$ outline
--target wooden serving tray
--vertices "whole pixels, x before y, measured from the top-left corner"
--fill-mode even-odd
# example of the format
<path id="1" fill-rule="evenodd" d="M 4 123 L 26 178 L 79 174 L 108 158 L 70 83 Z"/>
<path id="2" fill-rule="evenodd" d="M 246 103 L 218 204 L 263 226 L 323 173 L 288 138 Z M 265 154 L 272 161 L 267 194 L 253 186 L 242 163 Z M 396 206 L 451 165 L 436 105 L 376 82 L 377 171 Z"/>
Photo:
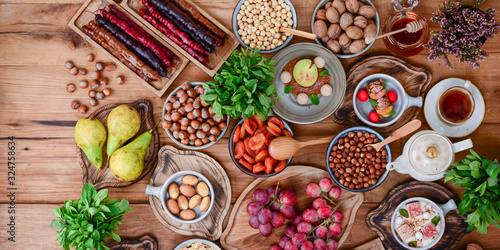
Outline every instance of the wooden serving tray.
<path id="1" fill-rule="evenodd" d="M 384 250 L 385 248 L 382 242 L 379 238 L 376 238 L 372 240 L 354 248 L 352 249 L 355 250 Z"/>
<path id="2" fill-rule="evenodd" d="M 306 190 L 307 185 L 313 182 L 318 183 L 321 178 L 329 176 L 328 172 L 322 169 L 306 166 L 298 166 L 288 166 L 280 174 L 267 178 L 258 178 L 247 187 L 238 198 L 231 212 L 228 225 L 222 235 L 220 241 L 224 249 L 268 249 L 273 245 L 278 243 L 280 238 L 285 235 L 284 232 L 289 220 L 281 227 L 273 229 L 272 235 L 266 238 L 261 235 L 258 230 L 250 227 L 248 222 L 250 217 L 246 210 L 247 204 L 253 201 L 253 194 L 254 190 L 261 188 L 266 190 L 270 186 L 278 183 L 281 189 L 291 188 L 295 191 L 297 198 L 297 203 L 295 207 L 302 211 L 311 205 L 314 198 L 307 195 Z M 342 190 L 342 194 L 339 200 L 347 200 L 341 205 L 340 209 L 344 214 L 344 218 L 341 223 L 343 231 L 340 237 L 334 238 L 338 240 L 339 248 L 348 236 L 352 228 L 358 208 L 362 204 L 364 197 L 362 193 L 355 193 Z"/>
<path id="3" fill-rule="evenodd" d="M 400 82 L 404 88 L 407 94 L 413 97 L 420 96 L 424 96 L 431 82 L 432 78 L 430 72 L 426 69 L 414 66 L 397 57 L 389 55 L 378 55 L 365 58 L 353 65 L 347 74 L 346 94 L 344 101 L 338 109 L 333 113 L 332 117 L 333 121 L 339 124 L 351 126 L 367 126 L 357 117 L 353 108 L 353 99 L 354 91 L 360 81 L 370 75 L 377 73 L 382 73 L 392 76 Z M 372 127 L 375 130 L 385 136 L 390 134 L 393 131 L 412 120 L 418 117 L 421 107 L 409 107 L 403 114 L 394 124 L 382 128 Z"/>
<path id="4" fill-rule="evenodd" d="M 156 250 L 158 249 L 158 245 L 157 240 L 153 237 L 146 235 L 138 239 L 124 239 L 120 242 L 113 241 L 105 245 L 111 249 L 109 250 Z"/>
<path id="5" fill-rule="evenodd" d="M 376 233 L 378 234 L 385 247 L 389 249 L 406 249 L 397 242 L 397 241 L 391 230 L 391 219 L 395 208 L 404 200 L 414 197 L 422 197 L 427 198 L 439 204 L 445 204 L 448 200 L 453 199 L 458 203 L 453 194 L 446 188 L 434 182 L 428 182 L 410 181 L 402 184 L 393 189 L 385 198 L 379 207 L 369 212 L 366 218 L 367 226 Z M 432 249 L 455 249 L 461 238 L 468 234 L 467 228 L 466 217 L 459 214 L 457 210 L 451 210 L 445 217 L 445 231 L 441 239 Z"/>
<path id="6" fill-rule="evenodd" d="M 104 159 L 103 169 L 100 170 L 95 185 L 96 189 L 100 189 L 106 187 L 121 187 L 130 185 L 142 179 L 155 167 L 157 160 L 157 156 L 160 142 L 159 137 L 156 127 L 153 131 L 153 136 L 144 160 L 144 169 L 141 175 L 136 180 L 127 182 L 121 182 L 114 178 L 107 164 L 107 156 L 105 153 L 105 146 L 103 155 Z M 127 104 L 134 108 L 139 112 L 141 119 L 141 126 L 137 134 L 127 142 L 127 143 L 133 140 L 141 134 L 151 129 L 155 123 L 153 117 L 153 107 L 151 103 L 143 98 L 132 103 L 118 103 L 105 105 L 96 110 L 87 117 L 90 118 L 97 118 L 107 129 L 107 118 L 112 109 L 122 104 Z M 82 168 L 83 178 L 83 183 L 88 183 L 93 184 L 94 178 L 97 170 L 95 166 L 92 166 L 84 152 L 76 145 L 78 162 Z"/>
<path id="7" fill-rule="evenodd" d="M 87 41 L 108 57 L 115 63 L 123 68 L 127 72 L 140 82 L 159 97 L 162 97 L 166 91 L 189 62 L 187 58 L 154 32 L 145 26 L 132 15 L 125 10 L 118 4 L 110 0 L 87 0 L 68 23 L 68 26 L 80 35 Z M 173 52 L 180 60 L 172 60 L 174 66 L 178 69 L 172 68 L 167 69 L 168 78 L 162 76 L 160 81 L 148 82 L 143 79 L 136 73 L 125 65 L 117 58 L 98 43 L 89 37 L 83 32 L 82 27 L 95 19 L 95 15 L 93 13 L 99 9 L 104 8 L 109 4 L 113 4 L 121 11 L 125 14 L 135 23 L 142 28 L 158 42 Z"/>
<path id="8" fill-rule="evenodd" d="M 185 224 L 175 221 L 163 210 L 161 201 L 155 196 L 149 195 L 150 204 L 155 215 L 162 224 L 177 234 L 188 235 L 195 235 L 203 237 L 213 241 L 217 240 L 221 235 L 223 222 L 228 212 L 231 202 L 231 186 L 228 177 L 220 164 L 208 155 L 194 151 L 182 151 L 170 146 L 165 146 L 160 149 L 158 157 L 160 162 L 152 175 L 149 184 L 153 186 L 162 186 L 171 175 L 180 171 L 190 170 L 198 172 L 207 178 L 210 182 L 213 188 L 215 200 L 212 208 L 209 214 L 202 220 L 198 222 L 190 224 Z"/>
<path id="9" fill-rule="evenodd" d="M 161 38 L 166 41 L 172 46 L 209 75 L 213 77 L 217 72 L 224 62 L 239 45 L 239 43 L 234 34 L 206 12 L 189 0 L 184 0 L 201 13 L 206 19 L 210 21 L 219 28 L 226 34 L 223 46 L 219 47 L 215 47 L 215 53 L 207 53 L 209 62 L 208 64 L 202 63 L 193 57 L 178 45 L 173 42 L 165 35 L 157 29 L 140 15 L 139 10 L 144 7 L 141 0 L 122 0 L 121 5 L 138 20 L 144 25 L 155 32 Z"/>

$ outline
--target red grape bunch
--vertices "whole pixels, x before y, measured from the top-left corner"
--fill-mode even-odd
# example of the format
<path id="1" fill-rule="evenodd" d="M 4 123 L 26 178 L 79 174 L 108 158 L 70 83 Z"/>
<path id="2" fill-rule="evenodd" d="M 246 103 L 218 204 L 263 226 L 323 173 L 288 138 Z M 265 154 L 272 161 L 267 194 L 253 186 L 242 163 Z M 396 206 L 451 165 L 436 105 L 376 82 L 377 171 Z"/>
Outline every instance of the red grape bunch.
<path id="1" fill-rule="evenodd" d="M 294 207 L 297 201 L 295 193 L 290 189 L 280 190 L 279 185 L 272 185 L 266 191 L 262 189 L 256 189 L 253 194 L 254 201 L 249 203 L 247 206 L 247 211 L 251 216 L 249 220 L 250 226 L 255 229 L 259 229 L 259 232 L 265 237 L 272 235 L 272 229 L 282 226 L 286 219 L 292 219 L 296 216 L 296 211 Z"/>
<path id="2" fill-rule="evenodd" d="M 333 186 L 333 181 L 329 178 L 325 177 L 320 180 L 318 184 L 312 182 L 307 186 L 306 191 L 308 195 L 315 198 L 310 207 L 304 210 L 302 214 L 298 214 L 293 218 L 292 223 L 287 226 L 285 230 L 285 235 L 280 240 L 278 245 L 273 245 L 270 250 L 336 250 L 338 247 L 338 243 L 333 237 L 342 235 L 342 228 L 340 224 L 344 217 L 343 213 L 337 210 L 341 206 L 342 202 L 336 203 L 335 201 L 341 196 L 341 189 L 337 186 Z"/>

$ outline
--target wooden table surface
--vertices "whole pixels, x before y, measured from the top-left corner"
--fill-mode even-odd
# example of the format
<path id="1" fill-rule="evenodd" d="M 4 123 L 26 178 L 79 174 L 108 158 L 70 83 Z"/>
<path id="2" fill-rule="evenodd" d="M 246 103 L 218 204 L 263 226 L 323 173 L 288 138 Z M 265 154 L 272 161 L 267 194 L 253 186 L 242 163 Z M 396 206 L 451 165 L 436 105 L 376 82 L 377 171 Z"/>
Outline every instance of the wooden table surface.
<path id="1" fill-rule="evenodd" d="M 84 115 L 76 112 L 69 107 L 73 99 L 87 102 L 86 91 L 78 90 L 72 94 L 66 92 L 65 85 L 71 82 L 75 83 L 82 78 L 70 75 L 64 65 L 65 60 L 73 60 L 77 65 L 92 69 L 95 63 L 89 63 L 84 59 L 88 53 L 95 53 L 97 61 L 110 62 L 105 56 L 85 42 L 66 25 L 85 0 L 0 0 L 0 164 L 0 245 L 2 249 L 58 249 L 55 230 L 49 227 L 51 221 L 56 218 L 51 210 L 68 199 L 79 199 L 82 185 L 82 172 L 76 158 L 73 128 L 76 121 L 86 116 L 97 108 L 90 108 L 90 112 Z M 481 126 L 469 136 L 474 141 L 474 150 L 491 159 L 500 156 L 500 66 L 500 38 L 496 37 L 482 46 L 491 55 L 481 63 L 481 68 L 475 70 L 453 58 L 454 70 L 448 70 L 442 61 L 429 62 L 424 52 L 408 59 L 411 64 L 427 68 L 432 74 L 432 85 L 447 77 L 458 77 L 471 80 L 482 92 L 486 105 L 486 113 Z M 177 244 L 190 237 L 177 234 L 165 228 L 154 216 L 144 192 L 150 175 L 139 182 L 125 188 L 110 188 L 110 198 L 129 199 L 134 210 L 125 216 L 118 232 L 122 238 L 137 238 L 146 234 L 156 237 L 161 249 L 171 249 Z M 378 206 L 388 192 L 396 186 L 411 179 L 411 177 L 393 172 L 379 188 L 366 193 L 364 202 L 358 212 L 353 229 L 343 246 L 344 250 L 351 248 L 378 237 L 365 224 L 366 214 Z M 154 118 L 159 120 L 165 97 L 159 98 L 130 76 L 126 75 L 125 85 L 110 84 L 114 94 L 99 103 L 103 105 L 116 102 L 131 102 L 141 98 L 148 99 L 154 104 Z M 219 161 L 230 178 L 234 203 L 239 195 L 254 178 L 240 172 L 230 159 L 227 148 L 229 131 L 219 143 L 202 151 Z M 10 216 L 8 212 L 11 202 L 8 196 L 7 141 L 9 136 L 15 136 L 16 148 L 15 211 L 16 235 L 14 243 L 7 240 L 7 226 Z M 299 140 L 307 140 L 338 133 L 347 127 L 336 124 L 328 118 L 315 124 L 307 125 L 291 125 Z M 231 27 L 231 14 L 238 0 L 217 0 L 213 1 L 193 0 L 200 6 L 227 27 Z M 324 159 L 327 148 L 327 144 L 305 148 L 293 159 L 292 164 L 303 164 L 325 169 Z M 462 239 L 459 245 L 463 249 L 469 242 L 479 242 L 484 248 L 499 249 L 500 230 L 490 225 L 488 235 L 482 235 L 474 231 Z M 312 12 L 319 0 L 292 0 L 299 15 L 298 28 L 309 32 Z M 171 88 L 172 89 L 186 81 L 207 81 L 212 78 L 190 63 Z M 365 55 L 350 59 L 341 59 L 345 71 L 364 56 L 389 53 L 380 39 Z M 381 19 L 385 21 L 393 12 L 389 0 L 374 0 Z M 422 1 L 416 10 L 429 20 L 431 13 L 442 1 L 429 1 Z M 394 155 L 399 156 L 408 137 L 390 144 Z M 160 131 L 162 145 L 174 145 L 164 131 Z M 447 183 L 447 187 L 456 195 L 462 195 L 463 189 Z M 500 9 L 500 1 L 489 0 L 484 6 Z M 76 41 L 77 49 L 72 51 L 66 45 L 69 40 Z M 105 75 L 112 77 L 124 73 L 121 68 Z M 421 129 L 429 129 L 422 112 L 419 117 L 425 123 Z M 292 43 L 302 42 L 306 40 L 294 37 Z M 467 154 L 463 152 L 456 156 L 457 161 Z M 456 142 L 462 139 L 451 139 Z"/>

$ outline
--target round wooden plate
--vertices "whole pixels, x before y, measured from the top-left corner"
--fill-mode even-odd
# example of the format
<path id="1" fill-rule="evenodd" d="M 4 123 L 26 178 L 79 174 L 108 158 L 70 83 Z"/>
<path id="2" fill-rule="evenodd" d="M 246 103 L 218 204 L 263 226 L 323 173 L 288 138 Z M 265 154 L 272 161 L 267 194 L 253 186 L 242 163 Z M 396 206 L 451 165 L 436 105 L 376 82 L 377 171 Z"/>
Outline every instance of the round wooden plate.
<path id="1" fill-rule="evenodd" d="M 247 205 L 253 200 L 253 194 L 254 190 L 261 188 L 266 190 L 270 186 L 279 183 L 279 187 L 282 189 L 290 188 L 295 191 L 297 198 L 297 203 L 295 207 L 301 212 L 311 205 L 314 198 L 307 195 L 306 190 L 307 185 L 312 182 L 318 183 L 321 178 L 329 176 L 328 172 L 322 169 L 308 166 L 289 166 L 279 174 L 268 178 L 258 178 L 245 189 L 237 200 L 231 212 L 228 224 L 220 239 L 221 245 L 226 249 L 268 249 L 273 245 L 278 243 L 280 238 L 285 235 L 284 233 L 287 223 L 279 228 L 274 228 L 271 236 L 267 237 L 263 237 L 256 228 L 254 229 L 249 226 L 249 220 L 250 216 L 246 210 Z M 339 200 L 346 200 L 339 209 L 344 213 L 344 218 L 341 223 L 343 231 L 340 237 L 335 237 L 340 247 L 347 237 L 353 226 L 356 213 L 364 198 L 363 193 L 354 193 L 343 190 Z"/>
<path id="2" fill-rule="evenodd" d="M 207 178 L 210 182 L 213 188 L 215 200 L 213 206 L 208 216 L 198 222 L 190 224 L 185 224 L 175 221 L 163 210 L 161 201 L 156 196 L 150 195 L 149 198 L 150 204 L 157 219 L 165 226 L 176 233 L 184 235 L 195 235 L 207 238 L 212 241 L 216 240 L 221 236 L 223 221 L 228 212 L 231 202 L 231 186 L 227 175 L 222 167 L 216 160 L 205 154 L 194 151 L 185 151 L 179 150 L 171 146 L 163 146 L 159 152 L 159 163 L 152 175 L 149 184 L 153 186 L 161 186 L 173 174 L 180 171 L 189 170 L 198 172 Z"/>
<path id="3" fill-rule="evenodd" d="M 449 190 L 439 184 L 432 182 L 428 182 L 411 181 L 402 184 L 393 189 L 385 198 L 379 207 L 369 212 L 366 218 L 367 227 L 377 233 L 385 247 L 389 249 L 406 249 L 398 243 L 391 231 L 391 219 L 395 208 L 403 201 L 409 198 L 416 197 L 422 197 L 427 198 L 439 204 L 443 204 L 453 198 L 458 205 L 457 200 Z M 445 216 L 446 228 L 441 240 L 431 249 L 455 249 L 461 238 L 468 234 L 467 228 L 466 217 L 459 214 L 457 210 L 452 210 Z"/>
<path id="4" fill-rule="evenodd" d="M 130 185 L 144 178 L 156 165 L 159 146 L 159 135 L 156 128 L 154 129 L 152 139 L 144 160 L 144 169 L 141 175 L 136 180 L 127 182 L 121 182 L 114 178 L 106 162 L 107 156 L 105 153 L 105 146 L 103 155 L 104 159 L 103 169 L 100 170 L 95 185 L 96 189 L 99 189 L 107 187 L 121 187 Z M 155 123 L 153 119 L 153 108 L 151 103 L 144 99 L 140 99 L 132 103 L 118 103 L 105 105 L 96 110 L 87 117 L 90 118 L 98 118 L 106 128 L 107 126 L 107 118 L 112 109 L 123 104 L 127 104 L 133 107 L 139 112 L 141 119 L 141 126 L 137 134 L 126 143 L 131 141 L 141 134 L 151 129 Z M 97 169 L 90 162 L 83 151 L 76 145 L 78 160 L 82 168 L 83 178 L 83 183 L 88 183 L 93 184 L 94 179 Z"/>
<path id="5" fill-rule="evenodd" d="M 339 124 L 351 126 L 366 126 L 356 115 L 353 106 L 353 96 L 355 88 L 361 80 L 370 75 L 377 73 L 381 73 L 389 75 L 397 79 L 403 86 L 407 94 L 413 97 L 424 96 L 431 82 L 432 78 L 430 72 L 426 69 L 414 66 L 397 57 L 389 55 L 378 55 L 365 58 L 355 64 L 351 68 L 347 74 L 347 81 L 346 94 L 344 101 L 338 109 L 333 113 L 332 117 L 333 121 Z M 378 128 L 373 126 L 373 129 L 380 133 L 385 137 L 393 131 L 417 117 L 422 107 L 409 107 L 395 123 L 389 126 Z"/>
<path id="6" fill-rule="evenodd" d="M 158 248 L 158 244 L 156 239 L 155 238 L 148 235 L 145 235 L 140 238 L 136 239 L 124 239 L 120 242 L 113 241 L 105 245 L 107 246 L 112 250 L 157 250 Z"/>

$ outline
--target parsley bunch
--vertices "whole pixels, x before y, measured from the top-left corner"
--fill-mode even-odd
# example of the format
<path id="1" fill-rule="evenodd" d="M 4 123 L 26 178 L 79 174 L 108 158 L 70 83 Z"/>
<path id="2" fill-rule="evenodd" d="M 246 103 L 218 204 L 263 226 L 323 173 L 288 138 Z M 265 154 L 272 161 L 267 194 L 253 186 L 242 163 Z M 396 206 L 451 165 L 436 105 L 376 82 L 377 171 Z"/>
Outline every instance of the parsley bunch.
<path id="1" fill-rule="evenodd" d="M 75 201 L 67 200 L 63 207 L 56 207 L 53 211 L 60 220 L 52 220 L 50 227 L 62 230 L 56 232 L 58 241 L 63 249 L 68 249 L 75 246 L 77 250 L 82 249 L 110 249 L 103 244 L 107 243 L 106 237 L 111 237 L 116 241 L 121 242 L 121 237 L 111 230 L 118 230 L 118 224 L 122 224 L 121 221 L 124 214 L 133 209 L 129 207 L 129 203 L 125 198 L 121 201 L 114 199 L 106 200 L 108 197 L 108 189 L 103 189 L 98 192 L 91 184 L 86 183 L 82 189 L 81 199 Z"/>
<path id="2" fill-rule="evenodd" d="M 471 155 L 467 155 L 465 159 L 452 165 L 445 175 L 445 182 L 451 181 L 456 185 L 462 186 L 466 190 L 458 207 L 460 214 L 463 214 L 474 211 L 468 214 L 466 222 L 468 222 L 468 232 L 476 228 L 479 233 L 486 234 L 488 226 L 492 224 L 500 229 L 500 187 L 498 182 L 500 165 L 497 160 L 492 162 L 485 157 L 476 153 L 470 149 Z"/>
<path id="3" fill-rule="evenodd" d="M 225 115 L 230 115 L 235 119 L 240 116 L 244 119 L 251 117 L 255 114 L 262 120 L 266 120 L 268 114 L 272 114 L 272 108 L 277 97 L 277 90 L 276 86 L 273 82 L 274 76 L 273 71 L 277 69 L 272 66 L 276 64 L 276 61 L 262 57 L 258 49 L 255 49 L 249 53 L 249 49 L 242 49 L 241 51 L 235 50 L 220 69 L 218 73 L 214 77 L 214 81 L 207 82 L 204 86 L 205 91 L 201 98 L 208 104 L 212 106 L 212 110 L 220 119 Z"/>

